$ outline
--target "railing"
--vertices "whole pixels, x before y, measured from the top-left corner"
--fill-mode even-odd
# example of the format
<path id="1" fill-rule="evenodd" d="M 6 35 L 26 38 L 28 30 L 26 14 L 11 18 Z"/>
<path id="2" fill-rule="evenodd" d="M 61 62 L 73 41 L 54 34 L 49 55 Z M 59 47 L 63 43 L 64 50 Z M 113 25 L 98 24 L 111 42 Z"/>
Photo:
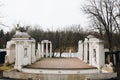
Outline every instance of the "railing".
<path id="1" fill-rule="evenodd" d="M 7 51 L 6 49 L 0 49 L 0 52 Z"/>

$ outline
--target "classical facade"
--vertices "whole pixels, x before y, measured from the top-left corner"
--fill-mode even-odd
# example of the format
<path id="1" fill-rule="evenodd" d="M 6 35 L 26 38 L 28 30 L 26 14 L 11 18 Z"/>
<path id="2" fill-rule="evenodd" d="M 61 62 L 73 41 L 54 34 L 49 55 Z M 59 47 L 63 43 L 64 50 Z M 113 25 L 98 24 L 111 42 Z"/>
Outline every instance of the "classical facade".
<path id="1" fill-rule="evenodd" d="M 44 57 L 52 57 L 52 42 L 48 40 L 44 40 L 39 44 L 38 45 L 38 49 L 35 49 L 35 40 L 28 35 L 28 34 L 24 32 L 16 31 L 16 33 L 12 39 L 12 40 L 7 42 L 7 54 L 5 58 L 6 58 L 5 61 L 6 65 L 8 63 L 10 64 L 15 63 L 15 69 L 21 70 L 22 67 L 26 65 L 30 65 L 40 59 Z M 104 46 L 103 41 L 91 35 L 87 36 L 84 41 L 81 41 L 81 40 L 77 43 L 79 44 L 78 47 L 78 52 L 76 57 L 78 57 L 85 62 L 89 64 L 98 68 L 102 67 L 105 63 L 104 64 L 105 59 L 103 58 L 105 58 L 104 53 Z"/>
<path id="2" fill-rule="evenodd" d="M 5 64 L 10 64 L 14 63 L 15 64 L 14 68 L 20 70 L 21 70 L 22 67 L 28 65 L 30 65 L 40 59 L 44 57 L 52 57 L 52 42 L 48 40 L 44 40 L 40 42 L 42 43 L 38 44 L 38 49 L 35 49 L 35 41 L 34 39 L 29 36 L 31 35 L 29 35 L 25 32 L 21 32 L 17 30 L 15 35 L 14 36 L 11 40 L 12 41 L 8 41 L 7 44 L 7 49 L 6 47 L 7 51 L 7 54 L 5 58 Z"/>
<path id="3" fill-rule="evenodd" d="M 7 42 L 7 46 L 6 50 L 7 48 L 7 53 L 5 61 L 6 65 L 8 62 L 10 64 L 15 63 L 15 67 L 14 65 L 15 69 L 16 69 L 20 70 L 22 67 L 22 66 L 26 65 L 30 65 L 30 64 L 35 62 L 36 61 L 35 46 L 35 40 L 28 35 L 28 34 L 24 32 L 16 31 L 16 33 L 12 39 L 12 40 Z"/>
<path id="4" fill-rule="evenodd" d="M 105 58 L 104 49 L 104 45 L 103 41 L 99 39 L 94 37 L 95 36 L 90 35 L 88 37 L 87 35 L 87 39 L 86 37 L 84 41 L 80 40 L 78 43 L 78 50 L 79 58 L 90 65 L 94 66 L 98 68 L 101 68 L 105 63 Z"/>
<path id="5" fill-rule="evenodd" d="M 111 65 L 107 65 L 103 66 L 105 64 L 104 61 L 105 56 L 104 55 L 104 46 L 103 41 L 91 35 L 87 36 L 87 38 L 85 38 L 85 41 L 80 40 L 78 43 L 78 53 L 72 53 L 70 50 L 68 55 L 68 53 L 64 56 L 62 57 L 69 57 L 67 58 L 52 58 L 51 60 L 52 54 L 52 42 L 48 40 L 44 40 L 39 43 L 37 48 L 36 50 L 35 40 L 32 38 L 25 32 L 16 31 L 16 33 L 13 38 L 9 41 L 7 43 L 7 54 L 5 58 L 5 62 L 6 64 L 10 64 L 14 63 L 14 68 L 20 71 L 21 71 L 21 73 L 16 71 L 15 72 L 7 71 L 3 72 L 4 77 L 10 78 L 30 79 L 36 80 L 41 79 L 52 79 L 50 75 L 48 77 L 50 78 L 46 78 L 47 73 L 48 74 L 53 74 L 53 80 L 56 75 L 57 74 L 64 74 L 62 75 L 75 74 L 80 75 L 82 74 L 89 77 L 86 78 L 93 76 L 92 77 L 91 79 L 98 79 L 98 77 L 99 75 L 101 80 L 104 76 L 106 79 L 106 76 L 112 78 L 117 76 L 117 74 L 116 73 L 108 74 L 103 74 L 101 75 L 102 72 L 111 72 L 109 71 L 110 69 L 112 73 L 113 71 Z M 42 59 L 41 58 L 45 58 L 47 59 Z M 48 58 L 45 57 L 51 57 L 49 58 Z M 78 79 L 78 75 L 77 78 L 75 79 Z M 17 74 L 16 75 L 16 76 L 13 75 Z M 93 75 L 97 74 L 96 75 L 96 76 Z M 75 58 L 70 58 L 73 57 Z M 44 76 L 45 78 L 43 78 Z M 55 79 L 57 79 L 56 77 Z M 101 74 L 98 74 L 99 73 Z M 55 73 L 55 76 L 54 75 Z M 92 76 L 89 76 L 90 75 Z M 96 78 L 93 78 L 94 77 Z"/>

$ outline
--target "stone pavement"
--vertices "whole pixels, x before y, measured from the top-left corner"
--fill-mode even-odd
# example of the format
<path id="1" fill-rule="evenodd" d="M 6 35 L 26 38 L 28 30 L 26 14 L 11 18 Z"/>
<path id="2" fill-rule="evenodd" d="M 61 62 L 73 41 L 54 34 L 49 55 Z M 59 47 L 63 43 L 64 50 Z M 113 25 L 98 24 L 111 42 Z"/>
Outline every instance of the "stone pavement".
<path id="1" fill-rule="evenodd" d="M 31 65 L 26 67 L 26 68 L 41 69 L 95 69 L 97 68 L 89 65 L 77 58 L 45 58 L 41 59 L 40 61 L 38 61 L 35 63 Z"/>

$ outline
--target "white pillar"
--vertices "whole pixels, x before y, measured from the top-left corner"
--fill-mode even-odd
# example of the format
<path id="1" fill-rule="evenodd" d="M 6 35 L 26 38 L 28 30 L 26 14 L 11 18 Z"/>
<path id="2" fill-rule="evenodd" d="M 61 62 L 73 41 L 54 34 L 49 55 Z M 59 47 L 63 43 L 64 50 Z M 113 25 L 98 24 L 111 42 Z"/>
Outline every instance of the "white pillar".
<path id="1" fill-rule="evenodd" d="M 32 62 L 33 64 L 36 60 L 35 51 L 35 42 L 32 42 L 31 46 L 32 44 Z"/>
<path id="2" fill-rule="evenodd" d="M 46 43 L 46 57 L 48 57 L 48 43 Z"/>
<path id="3" fill-rule="evenodd" d="M 43 58 L 44 56 L 44 43 L 41 43 L 41 52 Z"/>
<path id="4" fill-rule="evenodd" d="M 15 60 L 15 64 L 14 68 L 17 69 L 18 65 L 18 56 L 17 52 L 18 48 L 18 45 L 16 45 L 16 51 Z"/>
<path id="5" fill-rule="evenodd" d="M 18 42 L 16 42 L 16 46 L 15 51 L 16 52 L 15 57 L 15 64 L 14 68 L 18 70 L 21 70 L 22 66 L 21 65 L 22 63 L 22 58 L 23 60 L 21 52 L 22 54 L 23 52 L 23 50 L 21 48 L 21 44 Z"/>
<path id="6" fill-rule="evenodd" d="M 81 60 L 83 60 L 83 43 L 81 39 L 78 43 L 78 55 Z"/>
<path id="7" fill-rule="evenodd" d="M 68 57 L 70 57 L 71 53 L 72 53 L 70 48 L 69 51 Z"/>
<path id="8" fill-rule="evenodd" d="M 97 59 L 98 66 L 99 68 L 105 64 L 105 58 L 104 49 L 104 45 L 103 41 L 99 41 L 99 46 L 98 44 L 99 48 L 97 52 L 96 50 L 97 54 L 95 55 L 97 56 L 96 61 Z M 98 56 L 98 54 L 99 54 L 99 55 Z"/>
<path id="9" fill-rule="evenodd" d="M 92 65 L 93 52 L 92 43 L 93 42 L 89 42 L 89 64 Z"/>
<path id="10" fill-rule="evenodd" d="M 18 57 L 18 70 L 21 70 L 22 66 L 22 61 L 23 63 L 22 58 L 23 60 L 22 56 L 24 55 L 20 53 L 22 52 L 23 54 L 23 51 L 21 47 L 22 47 L 22 44 L 19 43 L 18 50 L 17 51 L 18 55 L 17 53 Z"/>
<path id="11" fill-rule="evenodd" d="M 116 57 L 114 53 L 113 56 L 114 63 L 116 66 Z"/>
<path id="12" fill-rule="evenodd" d="M 41 46 L 38 42 L 38 48 L 39 60 L 41 57 Z"/>
<path id="13" fill-rule="evenodd" d="M 31 60 L 32 54 L 32 42 L 29 42 L 30 46 L 29 52 L 28 50 L 29 56 L 28 54 L 29 60 L 28 59 L 30 65 L 32 62 L 32 58 Z"/>
<path id="14" fill-rule="evenodd" d="M 52 43 L 50 43 L 50 57 L 52 57 Z"/>
<path id="15" fill-rule="evenodd" d="M 85 39 L 84 44 L 84 60 L 87 64 L 88 54 L 88 39 Z"/>

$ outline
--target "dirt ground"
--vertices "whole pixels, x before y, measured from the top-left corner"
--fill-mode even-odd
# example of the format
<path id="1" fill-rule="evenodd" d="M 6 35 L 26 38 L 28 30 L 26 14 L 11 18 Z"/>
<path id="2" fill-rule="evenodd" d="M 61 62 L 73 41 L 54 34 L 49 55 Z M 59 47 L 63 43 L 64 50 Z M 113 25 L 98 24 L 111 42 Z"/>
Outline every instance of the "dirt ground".
<path id="1" fill-rule="evenodd" d="M 94 69 L 95 67 L 89 65 L 77 58 L 44 58 L 39 61 L 29 66 L 26 67 L 31 68 L 43 68 L 41 69 L 45 68 L 56 69 Z"/>

